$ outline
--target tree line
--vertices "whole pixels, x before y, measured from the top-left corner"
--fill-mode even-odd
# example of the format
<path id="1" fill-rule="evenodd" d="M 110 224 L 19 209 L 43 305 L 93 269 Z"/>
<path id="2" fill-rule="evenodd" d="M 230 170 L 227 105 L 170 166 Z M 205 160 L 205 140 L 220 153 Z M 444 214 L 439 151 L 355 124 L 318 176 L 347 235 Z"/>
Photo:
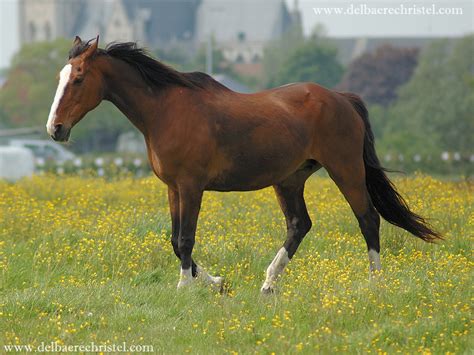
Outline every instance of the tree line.
<path id="1" fill-rule="evenodd" d="M 403 165 L 405 169 L 427 168 L 437 172 L 436 162 L 443 152 L 457 153 L 462 161 L 468 161 L 474 153 L 474 60 L 474 34 L 457 39 L 436 39 L 420 50 L 416 48 L 399 48 L 383 45 L 373 51 L 363 54 L 345 66 L 341 65 L 336 47 L 320 30 L 305 38 L 297 31 L 291 31 L 279 40 L 271 43 L 265 48 L 262 61 L 263 73 L 261 78 L 246 77 L 234 71 L 232 63 L 226 62 L 222 52 L 215 47 L 213 53 L 214 73 L 223 72 L 245 83 L 255 90 L 273 87 L 292 82 L 311 81 L 339 91 L 350 91 L 358 94 L 367 102 L 380 154 L 386 156 L 407 156 Z M 52 42 L 37 43 L 25 45 L 15 56 L 8 71 L 5 85 L 0 90 L 0 127 L 42 126 L 46 121 L 57 83 L 57 72 L 64 66 L 71 43 L 63 38 Z M 81 152 L 93 150 L 113 150 L 118 134 L 133 129 L 112 104 L 105 103 L 89 114 L 88 118 L 74 130 L 72 149 Z M 192 56 L 176 47 L 166 51 L 156 50 L 153 54 L 161 60 L 184 71 L 205 69 L 205 49 L 201 48 Z M 419 161 L 413 161 L 412 156 L 420 156 Z M 470 163 L 470 172 L 474 163 Z"/>

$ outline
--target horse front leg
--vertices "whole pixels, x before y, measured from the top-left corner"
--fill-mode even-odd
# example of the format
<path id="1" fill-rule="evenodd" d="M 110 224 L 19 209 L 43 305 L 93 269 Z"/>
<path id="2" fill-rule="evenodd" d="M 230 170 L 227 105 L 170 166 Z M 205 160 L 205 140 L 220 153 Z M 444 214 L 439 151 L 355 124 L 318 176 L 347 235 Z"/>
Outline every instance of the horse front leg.
<path id="1" fill-rule="evenodd" d="M 291 178 L 286 183 L 274 186 L 275 191 L 281 208 L 286 218 L 287 230 L 287 238 L 284 244 L 266 270 L 266 278 L 261 288 L 261 292 L 265 294 L 273 293 L 278 279 L 291 259 L 294 255 L 303 239 L 310 230 L 312 223 L 308 214 L 304 199 L 304 179 L 299 179 Z M 307 176 L 303 175 L 304 178 Z"/>
<path id="2" fill-rule="evenodd" d="M 279 251 L 267 269 L 265 281 L 261 288 L 261 292 L 265 294 L 274 292 L 277 280 L 283 272 L 285 268 L 296 252 L 305 235 L 311 230 L 312 223 L 308 213 L 304 198 L 304 185 L 309 176 L 322 167 L 318 162 L 310 162 L 306 166 L 292 174 L 279 184 L 274 186 L 274 189 L 281 209 L 285 216 L 287 227 L 287 237 L 283 246 Z"/>
<path id="3" fill-rule="evenodd" d="M 179 231 L 177 243 L 177 249 L 181 262 L 181 266 L 180 279 L 177 287 L 181 288 L 192 283 L 196 278 L 200 278 L 206 283 L 215 285 L 220 288 L 222 285 L 222 278 L 209 275 L 202 267 L 194 263 L 192 256 L 192 252 L 195 242 L 195 236 L 198 217 L 202 200 L 203 190 L 186 186 L 179 186 Z"/>
<path id="4" fill-rule="evenodd" d="M 180 229 L 180 225 L 179 194 L 178 190 L 168 186 L 168 197 L 170 210 L 172 230 L 171 243 L 175 254 L 181 261 L 181 258 L 178 244 Z M 192 268 L 191 272 L 193 277 L 197 277 L 197 266 L 193 260 L 192 263 Z"/>

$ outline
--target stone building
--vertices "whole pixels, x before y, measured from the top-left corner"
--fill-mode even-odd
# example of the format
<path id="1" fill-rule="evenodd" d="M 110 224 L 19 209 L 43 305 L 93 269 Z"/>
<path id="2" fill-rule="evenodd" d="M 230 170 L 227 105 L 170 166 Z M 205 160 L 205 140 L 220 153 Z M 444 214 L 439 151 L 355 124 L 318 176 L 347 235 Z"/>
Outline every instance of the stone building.
<path id="1" fill-rule="evenodd" d="M 211 38 L 223 52 L 225 59 L 235 63 L 251 63 L 258 62 L 263 56 L 263 50 L 266 43 L 279 38 L 293 27 L 301 30 L 301 19 L 296 0 L 293 12 L 289 10 L 284 0 L 251 0 L 234 1 L 202 0 L 197 12 L 195 43 L 201 45 Z"/>
<path id="2" fill-rule="evenodd" d="M 58 37 L 69 36 L 75 25 L 77 16 L 81 10 L 84 2 L 83 0 L 19 0 L 19 36 L 21 44 L 42 41 L 48 41 Z"/>
<path id="3" fill-rule="evenodd" d="M 168 0 L 43 0 L 20 0 L 19 6 L 20 30 L 20 39 L 22 44 L 32 42 L 52 40 L 59 37 L 73 38 L 77 34 L 85 39 L 94 37 L 99 33 L 103 42 L 122 41 L 138 41 L 150 47 L 167 46 L 174 42 L 192 42 L 195 28 L 195 16 L 200 0 L 188 0 L 182 1 Z"/>
<path id="4" fill-rule="evenodd" d="M 296 1 L 293 12 L 288 9 L 284 0 L 98 0 L 20 0 L 19 7 L 21 43 L 52 40 L 59 37 L 73 38 L 76 34 L 85 39 L 93 38 L 99 33 L 103 44 L 114 41 L 136 41 L 153 48 L 160 47 L 165 49 L 176 45 L 195 49 L 202 45 L 212 36 L 216 44 L 223 52 L 226 60 L 236 63 L 256 63 L 262 58 L 264 45 L 269 41 L 280 38 L 284 33 L 294 26 L 301 28 L 301 20 Z"/>

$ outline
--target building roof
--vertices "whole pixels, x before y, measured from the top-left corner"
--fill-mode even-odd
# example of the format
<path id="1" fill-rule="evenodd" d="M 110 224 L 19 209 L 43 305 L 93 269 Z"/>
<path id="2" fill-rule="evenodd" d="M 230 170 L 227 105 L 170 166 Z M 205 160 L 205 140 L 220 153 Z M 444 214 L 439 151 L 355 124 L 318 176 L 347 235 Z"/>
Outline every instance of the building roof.
<path id="1" fill-rule="evenodd" d="M 162 0 L 158 1 L 146 0 L 122 0 L 129 14 L 130 18 L 134 18 L 139 9 L 146 9 L 150 10 L 150 20 L 146 27 L 146 32 L 148 43 L 154 45 L 171 41 L 175 39 L 180 40 L 189 40 L 194 36 L 195 28 L 195 16 L 197 8 L 201 0 Z"/>
<path id="2" fill-rule="evenodd" d="M 99 33 L 104 34 L 105 29 L 113 13 L 115 4 L 120 2 L 124 8 L 131 25 L 140 14 L 140 10 L 144 10 L 149 12 L 149 19 L 145 26 L 145 34 L 147 45 L 155 46 L 160 44 L 169 42 L 174 39 L 181 40 L 191 39 L 194 35 L 195 27 L 196 10 L 201 0 L 162 0 L 158 1 L 148 0 L 106 0 L 102 1 L 92 0 L 84 0 L 84 4 L 79 15 L 74 30 L 74 34 L 78 34 L 86 38 L 93 38 Z"/>
<path id="3" fill-rule="evenodd" d="M 90 39 L 95 37 L 99 34 L 103 35 L 106 26 L 113 12 L 114 1 L 108 0 L 103 1 L 89 0 L 84 0 L 84 3 L 79 14 L 71 36 L 78 35 L 85 39 Z"/>

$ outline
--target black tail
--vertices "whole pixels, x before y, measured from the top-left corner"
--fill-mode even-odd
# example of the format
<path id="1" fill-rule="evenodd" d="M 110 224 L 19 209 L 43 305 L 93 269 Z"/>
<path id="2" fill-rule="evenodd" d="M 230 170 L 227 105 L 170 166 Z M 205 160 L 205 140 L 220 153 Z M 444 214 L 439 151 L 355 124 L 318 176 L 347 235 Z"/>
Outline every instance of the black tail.
<path id="1" fill-rule="evenodd" d="M 394 185 L 385 174 L 385 169 L 381 166 L 375 150 L 374 141 L 374 137 L 369 120 L 367 108 L 361 98 L 356 95 L 348 93 L 342 94 L 349 100 L 362 119 L 365 125 L 365 132 L 363 156 L 366 174 L 366 185 L 373 204 L 382 217 L 390 223 L 406 230 L 424 241 L 431 242 L 442 238 L 440 234 L 431 228 L 424 218 L 412 212 L 403 198 L 396 190 Z"/>

